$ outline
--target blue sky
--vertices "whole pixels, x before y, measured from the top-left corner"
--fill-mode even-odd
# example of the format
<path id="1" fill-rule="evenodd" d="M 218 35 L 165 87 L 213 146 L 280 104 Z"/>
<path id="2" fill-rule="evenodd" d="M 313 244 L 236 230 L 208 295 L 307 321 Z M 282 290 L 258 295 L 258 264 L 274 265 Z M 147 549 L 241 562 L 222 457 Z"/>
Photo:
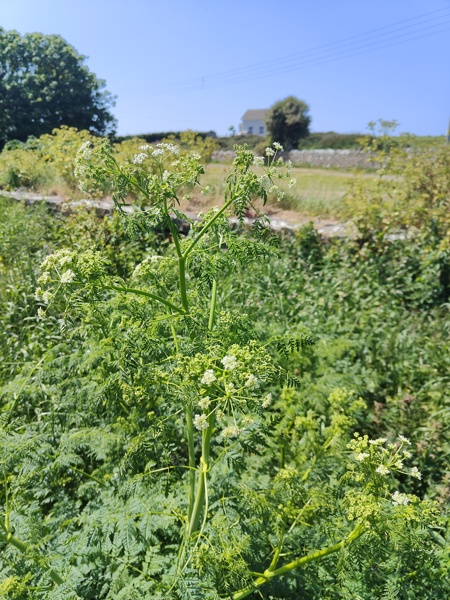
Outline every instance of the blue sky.
<path id="1" fill-rule="evenodd" d="M 250 108 L 264 108 L 289 95 L 295 95 L 309 104 L 313 131 L 365 132 L 368 121 L 380 118 L 399 120 L 400 130 L 422 135 L 446 134 L 450 113 L 450 0 L 315 0 L 285 0 L 276 7 L 274 2 L 263 0 L 163 0 L 0 0 L 0 26 L 23 33 L 36 31 L 61 35 L 82 54 L 88 56 L 87 65 L 97 76 L 106 80 L 108 90 L 117 96 L 116 113 L 119 134 L 190 129 L 226 134 L 230 126 L 237 127 L 244 112 Z"/>

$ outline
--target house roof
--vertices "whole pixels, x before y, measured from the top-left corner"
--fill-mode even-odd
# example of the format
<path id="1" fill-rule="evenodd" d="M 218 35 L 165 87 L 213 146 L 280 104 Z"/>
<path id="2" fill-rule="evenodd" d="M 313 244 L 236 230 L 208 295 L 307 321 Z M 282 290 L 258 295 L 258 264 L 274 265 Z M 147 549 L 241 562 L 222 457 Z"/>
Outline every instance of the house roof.
<path id="1" fill-rule="evenodd" d="M 251 109 L 246 111 L 242 118 L 242 120 L 264 120 L 267 113 L 268 113 L 269 109 Z"/>

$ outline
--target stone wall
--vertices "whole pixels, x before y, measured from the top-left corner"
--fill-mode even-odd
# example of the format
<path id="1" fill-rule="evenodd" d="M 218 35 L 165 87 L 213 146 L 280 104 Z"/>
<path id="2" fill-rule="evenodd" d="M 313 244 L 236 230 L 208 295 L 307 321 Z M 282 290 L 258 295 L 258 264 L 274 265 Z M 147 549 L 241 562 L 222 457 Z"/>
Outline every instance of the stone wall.
<path id="1" fill-rule="evenodd" d="M 367 154 L 361 150 L 341 150 L 326 149 L 322 150 L 294 150 L 282 154 L 285 161 L 290 160 L 296 166 L 306 166 L 326 168 L 341 168 L 345 169 L 352 168 L 373 168 L 375 165 L 371 163 Z M 212 158 L 220 162 L 232 162 L 235 156 L 234 151 L 228 151 L 220 150 L 213 153 Z"/>

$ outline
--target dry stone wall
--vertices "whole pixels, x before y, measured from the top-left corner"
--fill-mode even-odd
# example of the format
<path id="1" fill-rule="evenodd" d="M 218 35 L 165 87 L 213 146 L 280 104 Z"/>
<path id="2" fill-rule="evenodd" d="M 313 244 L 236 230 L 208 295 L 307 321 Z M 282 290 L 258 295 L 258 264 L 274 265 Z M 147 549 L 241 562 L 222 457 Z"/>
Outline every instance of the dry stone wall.
<path id="1" fill-rule="evenodd" d="M 290 159 L 294 166 L 306 166 L 326 168 L 372 168 L 377 165 L 371 162 L 368 154 L 361 150 L 346 150 L 323 149 L 319 150 L 293 150 L 289 152 L 283 153 L 283 157 L 286 161 Z M 236 154 L 232 151 L 222 151 L 213 152 L 212 159 L 221 162 L 231 162 L 234 158 Z"/>

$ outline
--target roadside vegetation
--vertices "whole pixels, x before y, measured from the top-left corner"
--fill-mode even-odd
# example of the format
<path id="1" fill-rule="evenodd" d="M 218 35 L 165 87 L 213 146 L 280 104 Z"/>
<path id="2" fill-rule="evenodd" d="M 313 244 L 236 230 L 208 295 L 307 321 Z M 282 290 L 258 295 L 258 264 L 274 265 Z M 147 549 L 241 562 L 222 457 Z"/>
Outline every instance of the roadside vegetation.
<path id="1" fill-rule="evenodd" d="M 382 166 L 374 178 L 355 177 L 343 205 L 357 228 L 354 239 L 324 241 L 310 224 L 291 236 L 273 235 L 261 209 L 270 198 L 277 203 L 283 185 L 294 188 L 292 172 L 277 160 L 277 145 L 255 164 L 253 154 L 242 147 L 220 186 L 221 208 L 207 209 L 185 237 L 169 214 L 184 218 L 177 202 L 197 188 L 206 193 L 201 154 L 209 152 L 194 135 L 181 150 L 170 139 L 157 147 L 135 142 L 112 148 L 104 141 L 86 137 L 82 150 L 70 159 L 76 131 L 64 129 L 54 137 L 66 145 L 64 170 L 41 138 L 38 154 L 45 168 L 57 170 L 68 189 L 81 179 L 84 194 L 111 193 L 117 209 L 109 218 L 79 208 L 64 216 L 0 198 L 0 384 L 2 444 L 0 480 L 0 596 L 18 600 L 84 600 L 264 598 L 275 600 L 432 599 L 450 596 L 450 397 L 449 393 L 450 269 L 449 207 L 450 165 L 448 148 L 409 155 L 403 148 L 380 144 L 372 148 Z M 241 221 L 250 211 L 256 219 L 251 232 L 230 227 L 229 215 Z M 20 147 L 10 150 L 23 158 L 30 149 Z M 123 211 L 132 197 L 134 213 Z M 197 144 L 194 156 L 187 146 Z"/>

